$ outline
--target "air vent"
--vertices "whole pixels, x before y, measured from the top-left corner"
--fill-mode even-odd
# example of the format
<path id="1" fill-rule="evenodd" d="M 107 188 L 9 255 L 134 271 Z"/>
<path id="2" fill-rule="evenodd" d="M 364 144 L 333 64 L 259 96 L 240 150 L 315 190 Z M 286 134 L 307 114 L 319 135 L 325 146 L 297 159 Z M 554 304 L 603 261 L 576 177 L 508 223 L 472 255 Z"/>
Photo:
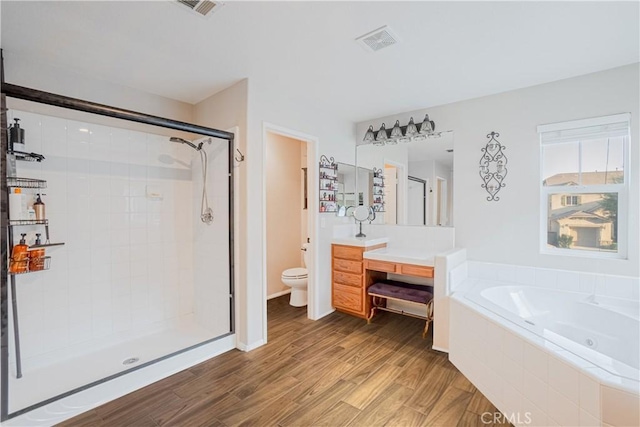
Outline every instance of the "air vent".
<path id="1" fill-rule="evenodd" d="M 386 25 L 357 38 L 356 41 L 363 46 L 366 50 L 375 52 L 387 47 L 394 45 L 400 41 L 399 37 Z"/>
<path id="2" fill-rule="evenodd" d="M 175 0 L 180 4 L 199 14 L 199 15 L 206 16 L 213 12 L 217 11 L 221 7 L 225 4 L 221 1 L 216 2 L 209 0 Z"/>

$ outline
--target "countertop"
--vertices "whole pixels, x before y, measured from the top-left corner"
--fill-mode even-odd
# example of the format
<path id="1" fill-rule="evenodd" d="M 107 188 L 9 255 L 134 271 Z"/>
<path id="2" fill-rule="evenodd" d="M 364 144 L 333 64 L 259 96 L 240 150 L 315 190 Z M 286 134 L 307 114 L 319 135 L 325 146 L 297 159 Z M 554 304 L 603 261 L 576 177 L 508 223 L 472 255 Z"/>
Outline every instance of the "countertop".
<path id="1" fill-rule="evenodd" d="M 427 252 L 423 250 L 415 249 L 393 248 L 382 248 L 364 252 L 363 257 L 367 259 L 392 262 L 426 266 L 434 266 L 435 260 L 435 254 Z"/>
<path id="2" fill-rule="evenodd" d="M 365 238 L 346 237 L 342 238 L 333 238 L 332 241 L 333 244 L 345 245 L 361 247 L 368 247 L 389 242 L 389 238 L 385 237 L 379 238 Z"/>

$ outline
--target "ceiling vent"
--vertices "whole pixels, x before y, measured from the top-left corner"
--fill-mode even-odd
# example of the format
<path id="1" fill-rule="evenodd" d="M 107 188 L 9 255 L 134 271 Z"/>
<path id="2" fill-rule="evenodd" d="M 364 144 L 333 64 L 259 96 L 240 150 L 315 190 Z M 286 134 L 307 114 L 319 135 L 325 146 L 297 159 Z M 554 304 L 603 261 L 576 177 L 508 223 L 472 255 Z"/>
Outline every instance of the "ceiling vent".
<path id="1" fill-rule="evenodd" d="M 202 16 L 207 16 L 221 8 L 225 4 L 219 1 L 215 2 L 210 0 L 176 0 L 179 4 L 184 6 L 197 13 Z"/>
<path id="2" fill-rule="evenodd" d="M 386 25 L 357 38 L 356 41 L 368 51 L 375 52 L 398 43 L 401 39 Z"/>

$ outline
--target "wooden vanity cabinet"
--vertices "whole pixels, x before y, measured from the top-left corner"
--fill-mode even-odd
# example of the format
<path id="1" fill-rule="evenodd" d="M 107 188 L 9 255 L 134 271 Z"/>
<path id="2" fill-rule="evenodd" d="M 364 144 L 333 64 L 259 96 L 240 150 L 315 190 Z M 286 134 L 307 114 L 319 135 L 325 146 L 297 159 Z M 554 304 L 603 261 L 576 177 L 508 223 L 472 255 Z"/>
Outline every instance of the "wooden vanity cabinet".
<path id="1" fill-rule="evenodd" d="M 332 305 L 338 310 L 366 319 L 371 308 L 369 299 L 367 295 L 367 289 L 374 281 L 383 278 L 383 273 L 378 277 L 374 274 L 365 275 L 363 256 L 364 252 L 369 250 L 378 249 L 386 246 L 385 243 L 368 247 L 363 247 L 333 244 L 332 247 Z"/>

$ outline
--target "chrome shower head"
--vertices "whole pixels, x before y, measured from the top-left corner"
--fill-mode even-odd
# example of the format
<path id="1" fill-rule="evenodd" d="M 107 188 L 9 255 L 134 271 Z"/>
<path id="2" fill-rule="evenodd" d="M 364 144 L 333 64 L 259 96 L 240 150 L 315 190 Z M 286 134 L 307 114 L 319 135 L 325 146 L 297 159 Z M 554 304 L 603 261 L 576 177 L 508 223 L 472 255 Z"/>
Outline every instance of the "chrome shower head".
<path id="1" fill-rule="evenodd" d="M 170 141 L 172 142 L 184 144 L 188 145 L 194 149 L 196 150 L 200 150 L 202 145 L 201 143 L 200 146 L 197 146 L 190 142 L 182 138 L 176 137 L 170 137 Z"/>

